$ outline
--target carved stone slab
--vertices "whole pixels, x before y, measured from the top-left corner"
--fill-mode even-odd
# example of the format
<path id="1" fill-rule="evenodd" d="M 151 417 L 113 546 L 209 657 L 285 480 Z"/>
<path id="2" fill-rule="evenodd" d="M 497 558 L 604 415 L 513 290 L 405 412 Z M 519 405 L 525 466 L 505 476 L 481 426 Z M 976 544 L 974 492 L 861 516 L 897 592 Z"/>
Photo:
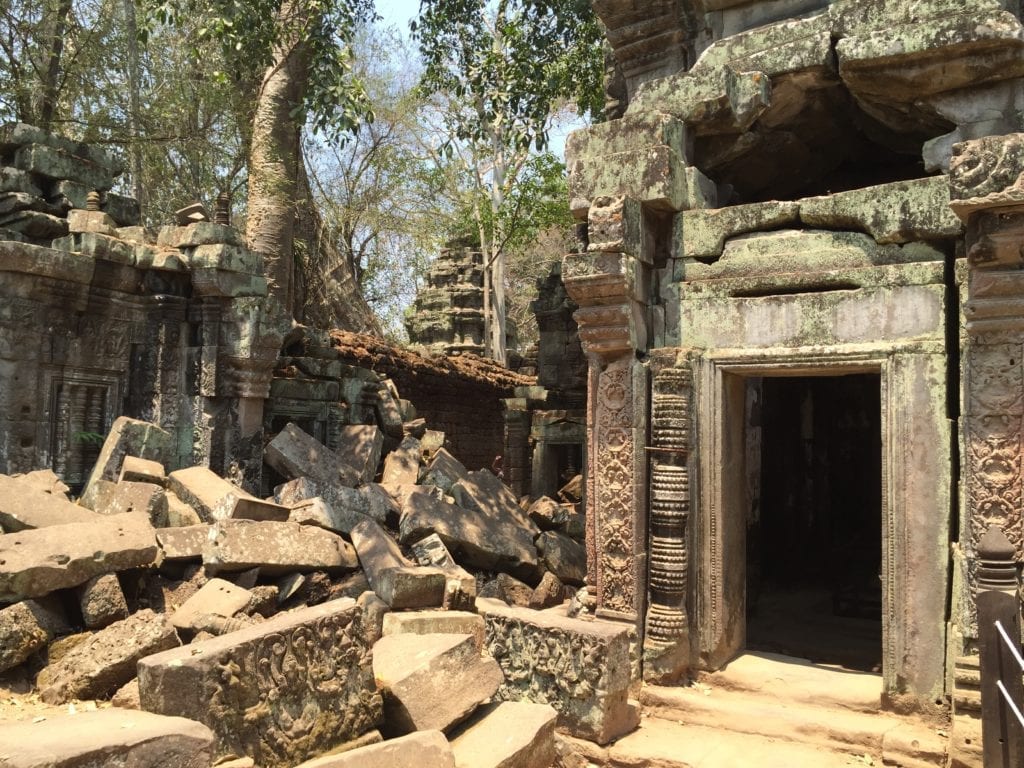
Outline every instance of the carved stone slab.
<path id="1" fill-rule="evenodd" d="M 990 136 L 958 144 L 953 147 L 953 156 L 950 162 L 950 187 L 951 207 L 964 220 L 974 211 L 987 208 L 1020 205 L 1024 205 L 1024 134 L 1018 133 L 1001 136 Z"/>
<path id="2" fill-rule="evenodd" d="M 558 729 L 575 736 L 604 744 L 632 730 L 638 724 L 638 710 L 627 700 L 631 674 L 629 652 L 628 625 L 573 619 L 550 612 L 511 607 L 498 600 L 478 598 L 477 607 L 485 622 L 485 649 L 501 666 L 505 679 L 494 698 L 498 700 L 550 704 L 558 713 Z"/>
<path id="3" fill-rule="evenodd" d="M 346 598 L 278 616 L 257 626 L 142 659 L 139 664 L 140 701 L 145 711 L 188 717 L 210 726 L 216 736 L 216 756 L 246 755 L 265 768 L 285 768 L 329 750 L 379 725 L 382 701 L 375 685 L 361 608 L 351 599 Z"/>

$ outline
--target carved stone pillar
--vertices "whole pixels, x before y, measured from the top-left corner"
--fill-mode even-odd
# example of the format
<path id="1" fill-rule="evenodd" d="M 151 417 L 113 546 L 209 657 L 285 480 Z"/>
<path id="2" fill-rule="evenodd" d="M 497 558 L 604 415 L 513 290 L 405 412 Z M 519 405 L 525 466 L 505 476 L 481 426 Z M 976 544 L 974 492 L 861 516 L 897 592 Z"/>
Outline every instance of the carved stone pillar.
<path id="1" fill-rule="evenodd" d="M 635 356 L 646 347 L 645 303 L 650 255 L 643 250 L 641 209 L 637 202 L 621 197 L 596 199 L 589 212 L 591 233 L 602 232 L 601 238 L 593 238 L 588 253 L 567 255 L 563 263 L 563 278 L 568 294 L 580 307 L 574 315 L 579 325 L 580 340 L 589 362 L 587 421 L 587 510 L 588 586 L 594 596 L 596 615 L 640 624 L 645 613 L 646 591 L 646 493 L 647 369 Z"/>
<path id="2" fill-rule="evenodd" d="M 644 678 L 649 682 L 665 682 L 677 680 L 687 669 L 689 662 L 689 633 L 686 601 L 688 588 L 689 552 L 687 535 L 691 498 L 689 456 L 692 450 L 692 423 L 691 412 L 693 383 L 689 360 L 684 357 L 671 366 L 657 371 L 653 380 L 650 459 L 650 525 L 649 606 L 647 614 L 644 648 Z"/>
<path id="3" fill-rule="evenodd" d="M 978 637 L 972 596 L 977 591 L 977 555 L 982 536 L 993 525 L 1004 531 L 1016 552 L 1017 561 L 1024 559 L 1024 529 L 1021 516 L 1024 503 L 1024 476 L 1021 457 L 1024 446 L 1024 236 L 1024 133 L 990 137 L 955 145 L 950 171 L 951 206 L 967 224 L 966 246 L 968 270 L 965 315 L 967 337 L 962 360 L 963 412 L 961 426 L 964 504 L 960 535 L 960 580 L 968 588 L 959 594 L 956 616 L 967 639 Z"/>

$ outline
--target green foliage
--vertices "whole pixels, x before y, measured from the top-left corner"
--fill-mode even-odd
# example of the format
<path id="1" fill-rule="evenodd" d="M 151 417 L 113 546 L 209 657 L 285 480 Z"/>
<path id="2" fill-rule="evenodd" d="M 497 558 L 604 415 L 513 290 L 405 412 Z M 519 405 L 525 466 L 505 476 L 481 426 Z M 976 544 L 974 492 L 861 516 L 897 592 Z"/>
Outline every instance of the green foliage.
<path id="1" fill-rule="evenodd" d="M 308 57 L 309 68 L 301 102 L 293 116 L 301 124 L 307 123 L 316 131 L 322 131 L 330 140 L 341 141 L 345 134 L 356 129 L 364 119 L 371 118 L 364 90 L 352 73 L 351 35 L 358 25 L 375 17 L 372 0 L 190 0 L 141 0 L 146 4 L 142 32 L 144 40 L 160 26 L 183 29 L 192 18 L 201 17 L 205 22 L 196 32 L 194 54 L 198 57 L 201 44 L 211 40 L 219 45 L 226 70 L 213 70 L 212 76 L 222 82 L 252 79 L 272 64 L 280 48 L 302 44 Z"/>
<path id="2" fill-rule="evenodd" d="M 102 446 L 105 440 L 105 436 L 103 434 L 87 431 L 77 431 L 72 434 L 72 441 L 75 442 L 93 446 Z"/>

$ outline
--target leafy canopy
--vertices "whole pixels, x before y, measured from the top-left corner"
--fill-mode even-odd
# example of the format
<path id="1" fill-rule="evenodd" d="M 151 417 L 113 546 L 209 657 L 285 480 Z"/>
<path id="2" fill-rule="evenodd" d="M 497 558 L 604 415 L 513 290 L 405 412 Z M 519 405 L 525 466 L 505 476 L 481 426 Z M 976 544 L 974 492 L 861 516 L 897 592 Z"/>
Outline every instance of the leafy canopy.
<path id="1" fill-rule="evenodd" d="M 142 0 L 146 10 L 142 33 L 144 37 L 158 24 L 182 29 L 188 19 L 198 16 L 206 21 L 198 30 L 197 43 L 213 40 L 220 45 L 230 72 L 216 71 L 215 78 L 239 81 L 257 77 L 275 61 L 275 51 L 302 41 L 309 66 L 302 99 L 293 116 L 301 124 L 308 122 L 315 132 L 320 130 L 331 140 L 341 140 L 345 133 L 355 130 L 363 120 L 372 118 L 364 90 L 352 70 L 351 38 L 360 24 L 376 19 L 372 0 Z"/>

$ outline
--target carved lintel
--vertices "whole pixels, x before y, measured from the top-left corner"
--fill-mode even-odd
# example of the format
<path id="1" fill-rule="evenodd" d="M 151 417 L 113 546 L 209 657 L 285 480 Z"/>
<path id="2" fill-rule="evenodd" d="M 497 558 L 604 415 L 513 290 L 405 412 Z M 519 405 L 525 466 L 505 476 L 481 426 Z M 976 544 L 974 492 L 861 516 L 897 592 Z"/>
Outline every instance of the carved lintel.
<path id="1" fill-rule="evenodd" d="M 976 212 L 990 209 L 1024 205 L 1024 132 L 997 136 L 990 136 L 954 145 L 949 174 L 951 206 L 956 214 L 965 221 L 969 221 Z"/>
<path id="2" fill-rule="evenodd" d="M 216 382 L 219 396 L 261 399 L 269 398 L 270 387 L 275 361 L 259 359 L 222 356 L 220 370 L 221 374 Z"/>

